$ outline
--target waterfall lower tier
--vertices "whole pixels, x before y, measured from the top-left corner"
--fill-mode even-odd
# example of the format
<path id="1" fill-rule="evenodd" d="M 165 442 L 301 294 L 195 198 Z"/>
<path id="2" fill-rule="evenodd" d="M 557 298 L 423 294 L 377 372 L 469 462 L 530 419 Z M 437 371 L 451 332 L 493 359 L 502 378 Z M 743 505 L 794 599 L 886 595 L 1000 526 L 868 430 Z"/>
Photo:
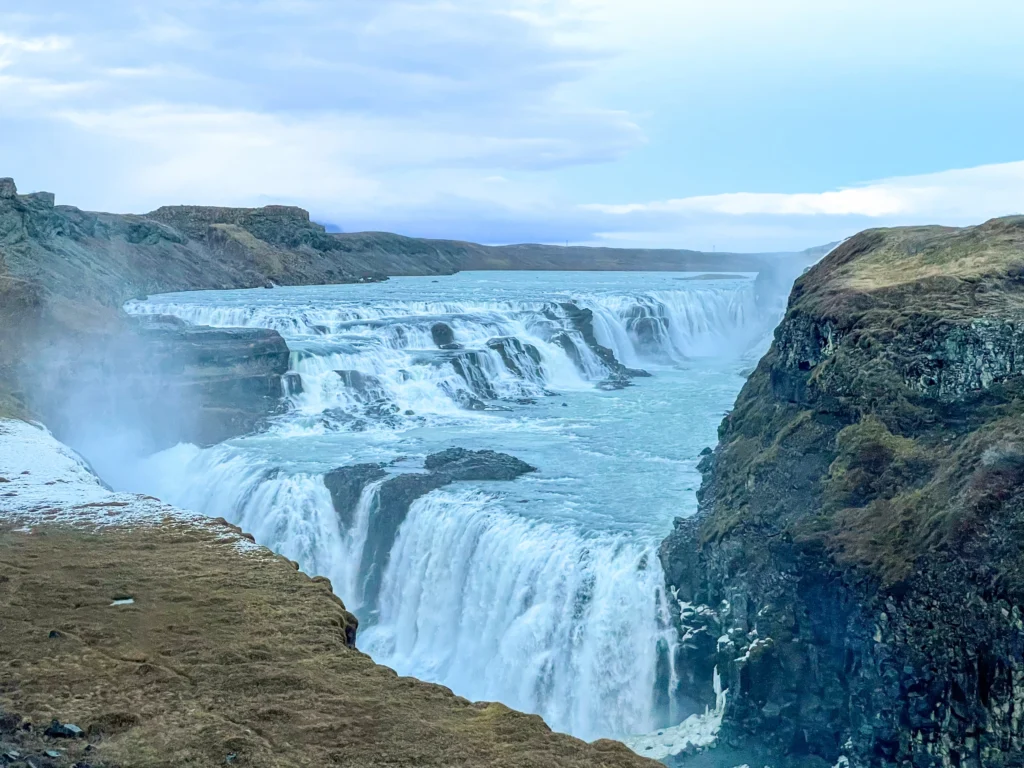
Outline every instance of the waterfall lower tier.
<path id="1" fill-rule="evenodd" d="M 571 526 L 524 518 L 508 510 L 500 497 L 472 490 L 436 490 L 414 501 L 389 553 L 374 615 L 362 613 L 365 570 L 360 568 L 371 516 L 375 513 L 382 479 L 368 482 L 357 499 L 346 527 L 341 522 L 323 478 L 305 474 L 285 475 L 247 461 L 245 455 L 228 446 L 205 450 L 180 445 L 142 464 L 142 484 L 174 503 L 227 520 L 254 534 L 257 540 L 299 563 L 306 572 L 327 576 L 348 607 L 364 621 L 357 646 L 400 673 L 442 683 L 470 698 L 499 700 L 513 707 L 541 714 L 552 727 L 588 738 L 644 732 L 663 724 L 671 682 L 669 668 L 674 640 L 664 599 L 664 577 L 655 551 L 625 534 L 583 536 Z"/>
<path id="2" fill-rule="evenodd" d="M 674 642 L 662 596 L 664 579 L 656 555 L 624 537 L 584 538 L 567 527 L 527 520 L 508 513 L 497 498 L 478 492 L 441 490 L 416 501 L 392 551 L 381 592 L 379 621 L 362 634 L 361 647 L 381 662 L 405 674 L 440 682 L 474 700 L 495 697 L 512 707 L 541 714 L 552 727 L 590 739 L 602 735 L 646 732 L 657 726 L 658 685 L 668 692 L 670 679 L 659 680 L 659 648 L 665 665 Z"/>

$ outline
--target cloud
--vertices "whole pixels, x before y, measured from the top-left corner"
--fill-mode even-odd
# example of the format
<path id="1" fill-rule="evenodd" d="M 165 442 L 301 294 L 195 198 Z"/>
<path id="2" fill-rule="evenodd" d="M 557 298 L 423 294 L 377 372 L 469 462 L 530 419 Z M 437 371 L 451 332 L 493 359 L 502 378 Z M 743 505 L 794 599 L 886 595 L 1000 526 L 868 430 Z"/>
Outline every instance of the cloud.
<path id="1" fill-rule="evenodd" d="M 594 69 L 605 54 L 593 47 L 561 39 L 560 29 L 578 24 L 541 9 L 546 25 L 519 17 L 508 9 L 538 7 L 534 0 L 513 0 L 498 9 L 467 0 L 305 0 L 254 3 L 229 0 L 198 3 L 113 1 L 100 10 L 54 0 L 40 0 L 33 13 L 6 20 L 17 34 L 0 38 L 0 49 L 20 52 L 0 75 L 0 117 L 9 140 L 0 149 L 5 172 L 44 180 L 59 174 L 51 167 L 59 156 L 64 177 L 89 177 L 63 180 L 57 191 L 86 206 L 138 211 L 166 199 L 245 205 L 285 197 L 340 214 L 380 207 L 396 212 L 390 221 L 401 229 L 401 209 L 423 205 L 425 200 L 476 195 L 514 210 L 522 184 L 495 184 L 492 177 L 539 176 L 560 168 L 614 161 L 644 142 L 643 133 L 627 112 L 572 98 L 563 87 Z M 44 152 L 37 147 L 42 133 L 57 141 Z M 533 192 L 539 202 L 547 182 L 540 179 Z M 22 54 L 29 50 L 48 54 L 32 58 Z"/>
<path id="2" fill-rule="evenodd" d="M 7 52 L 44 53 L 58 51 L 69 47 L 70 43 L 68 39 L 53 35 L 31 38 L 20 38 L 0 33 L 0 54 Z"/>
<path id="3" fill-rule="evenodd" d="M 1012 162 L 920 175 L 894 178 L 850 188 L 813 193 L 733 193 L 630 204 L 588 204 L 585 208 L 616 216 L 722 214 L 733 216 L 856 216 L 874 218 L 909 218 L 951 221 L 969 221 L 1024 211 L 1024 162 Z"/>

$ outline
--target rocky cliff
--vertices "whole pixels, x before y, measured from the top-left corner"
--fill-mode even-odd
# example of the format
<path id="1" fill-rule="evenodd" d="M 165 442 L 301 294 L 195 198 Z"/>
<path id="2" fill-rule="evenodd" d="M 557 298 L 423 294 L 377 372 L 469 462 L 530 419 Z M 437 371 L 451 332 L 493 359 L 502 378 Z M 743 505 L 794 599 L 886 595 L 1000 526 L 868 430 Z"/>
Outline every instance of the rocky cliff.
<path id="1" fill-rule="evenodd" d="M 879 766 L 1018 766 L 1024 764 L 1024 407 L 1024 219 L 1018 216 L 967 229 L 921 228 L 868 231 L 848 240 L 797 282 L 771 349 L 756 368 L 719 430 L 720 443 L 704 460 L 699 514 L 679 521 L 660 550 L 683 638 L 677 663 L 684 673 L 677 695 L 678 706 L 692 710 L 713 703 L 712 677 L 716 668 L 727 691 L 726 741 L 734 745 L 769 744 L 779 764 Z"/>

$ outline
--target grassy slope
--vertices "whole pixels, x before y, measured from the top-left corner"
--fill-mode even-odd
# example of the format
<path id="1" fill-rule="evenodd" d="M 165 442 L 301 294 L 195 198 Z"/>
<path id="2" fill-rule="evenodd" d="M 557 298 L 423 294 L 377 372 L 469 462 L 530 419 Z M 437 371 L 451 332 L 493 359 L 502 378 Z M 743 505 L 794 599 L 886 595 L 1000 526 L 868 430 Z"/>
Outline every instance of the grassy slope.
<path id="1" fill-rule="evenodd" d="M 723 424 L 715 467 L 703 492 L 709 512 L 702 523 L 705 541 L 751 531 L 780 530 L 811 547 L 822 547 L 839 562 L 864 568 L 890 585 L 910 575 L 921 556 L 947 557 L 962 550 L 964 542 L 987 530 L 988 549 L 974 554 L 997 565 L 1001 588 L 1022 591 L 1020 552 L 1004 545 L 1006 531 L 997 531 L 1020 502 L 1019 482 L 1024 465 L 1024 425 L 1017 355 L 1024 315 L 1024 218 L 1009 218 L 959 230 L 934 227 L 867 231 L 850 240 L 798 281 L 774 345 L 740 395 L 735 410 Z"/>
<path id="2" fill-rule="evenodd" d="M 401 677 L 345 645 L 346 613 L 324 579 L 308 579 L 287 560 L 264 551 L 242 554 L 213 531 L 170 522 L 160 527 L 114 528 L 98 534 L 66 527 L 43 527 L 25 535 L 0 524 L 0 666 L 4 671 L 0 703 L 37 724 L 57 718 L 89 730 L 95 747 L 86 757 L 93 766 L 203 766 L 233 764 L 251 766 L 375 766 L 629 768 L 655 765 L 614 742 L 587 743 L 551 732 L 539 717 L 517 713 L 499 704 L 472 704 L 444 688 Z M 111 607 L 111 600 L 129 594 L 136 604 Z M 81 756 L 84 743 L 70 749 Z"/>

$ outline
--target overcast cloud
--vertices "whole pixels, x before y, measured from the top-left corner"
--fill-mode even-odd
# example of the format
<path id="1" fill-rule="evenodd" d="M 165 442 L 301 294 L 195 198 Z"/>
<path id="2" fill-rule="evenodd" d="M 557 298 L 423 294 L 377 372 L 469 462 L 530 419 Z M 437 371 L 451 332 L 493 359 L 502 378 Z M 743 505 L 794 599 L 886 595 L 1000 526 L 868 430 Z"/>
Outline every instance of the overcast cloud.
<path id="1" fill-rule="evenodd" d="M 0 1 L 0 175 L 14 175 L 22 189 L 52 189 L 62 201 L 93 209 L 143 211 L 168 203 L 231 204 L 297 203 L 344 230 L 375 229 L 494 242 L 541 241 L 757 250 L 811 246 L 878 224 L 933 222 L 961 224 L 1024 209 L 1024 166 L 1017 141 L 1024 63 L 1010 30 L 1024 23 L 1024 10 L 1001 0 L 983 1 L 967 15 L 962 3 L 780 0 L 774 3 L 626 0 L 346 0 L 83 2 L 44 0 L 20 5 Z"/>

